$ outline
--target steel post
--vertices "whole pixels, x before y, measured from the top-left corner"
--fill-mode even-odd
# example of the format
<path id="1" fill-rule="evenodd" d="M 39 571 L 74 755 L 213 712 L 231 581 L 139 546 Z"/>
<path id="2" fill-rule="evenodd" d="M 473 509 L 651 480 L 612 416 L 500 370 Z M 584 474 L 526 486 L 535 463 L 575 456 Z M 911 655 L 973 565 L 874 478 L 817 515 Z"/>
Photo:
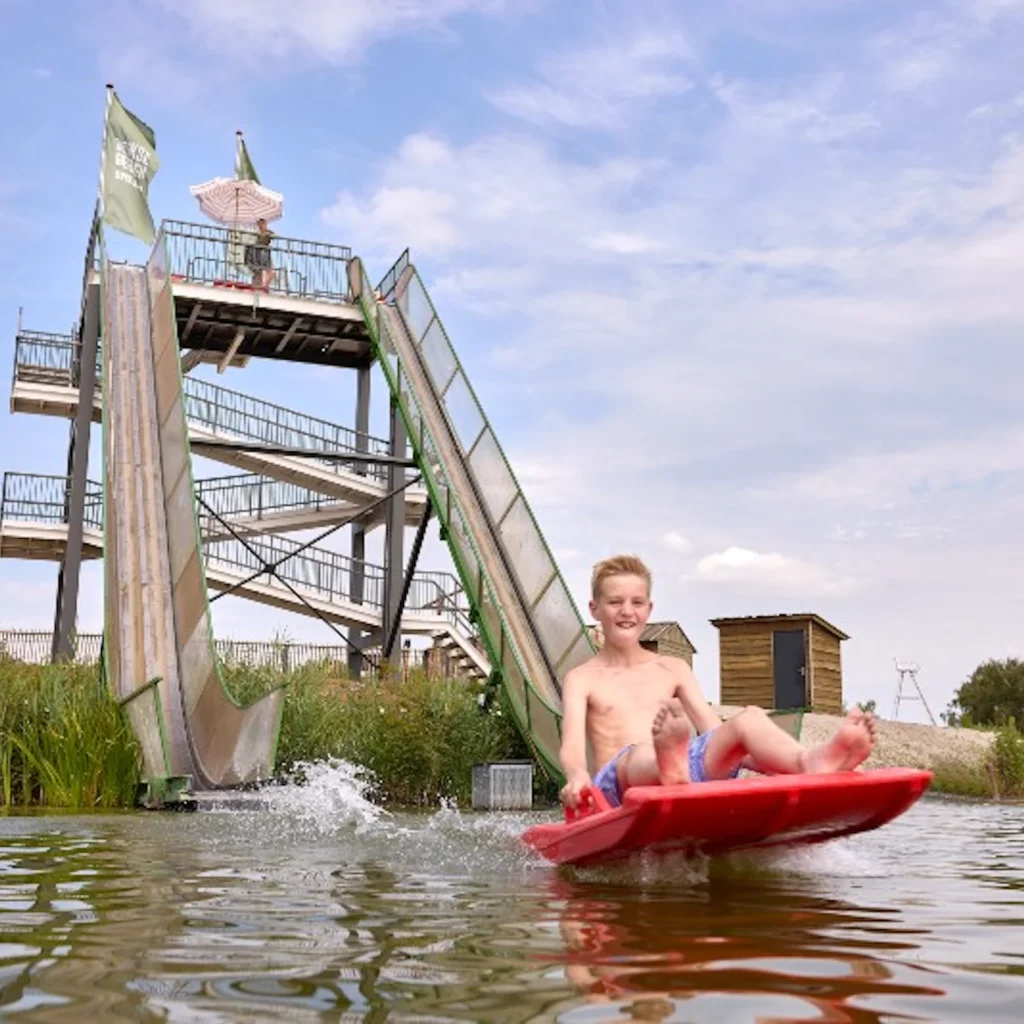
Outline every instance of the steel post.
<path id="1" fill-rule="evenodd" d="M 384 587 L 381 636 L 384 642 L 393 635 L 395 640 L 400 640 L 400 605 L 404 575 L 403 564 L 403 551 L 405 512 L 405 492 L 393 496 L 385 507 L 384 576 Z M 390 451 L 393 456 L 404 457 L 406 449 L 407 437 L 404 423 L 396 402 L 392 397 L 390 424 Z M 393 492 L 404 485 L 406 474 L 404 466 L 392 462 L 388 467 L 388 491 Z"/>
<path id="2" fill-rule="evenodd" d="M 69 448 L 69 492 L 67 504 L 67 543 L 58 576 L 54 634 L 51 654 L 54 661 L 73 658 L 83 540 L 85 500 L 98 345 L 100 288 L 98 284 L 88 284 L 79 355 L 79 396 L 76 416 L 72 426 Z"/>
<path id="3" fill-rule="evenodd" d="M 401 592 L 398 599 L 397 612 L 386 635 L 383 651 L 383 658 L 391 660 L 399 633 L 399 626 L 413 578 L 415 574 L 419 557 L 432 511 L 431 501 L 428 496 L 420 523 L 419 523 L 404 576 Z"/>
<path id="4" fill-rule="evenodd" d="M 369 417 L 371 371 L 370 366 L 358 368 L 355 418 L 356 450 L 364 453 L 368 451 Z M 364 597 L 365 563 L 365 523 L 354 523 L 351 528 L 351 551 L 352 565 L 350 577 L 350 598 L 353 603 L 362 604 Z M 362 668 L 362 650 L 366 636 L 363 631 L 351 626 L 348 632 L 350 647 L 348 658 L 350 677 L 359 679 Z M 357 464 L 354 471 L 358 474 L 365 475 L 365 468 Z"/>

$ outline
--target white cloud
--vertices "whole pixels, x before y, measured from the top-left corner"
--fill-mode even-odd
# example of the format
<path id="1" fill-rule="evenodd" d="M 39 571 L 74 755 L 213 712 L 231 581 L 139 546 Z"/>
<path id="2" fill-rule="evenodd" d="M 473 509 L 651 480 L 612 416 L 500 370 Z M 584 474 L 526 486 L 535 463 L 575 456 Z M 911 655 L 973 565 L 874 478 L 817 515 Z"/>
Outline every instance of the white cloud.
<path id="1" fill-rule="evenodd" d="M 430 252 L 446 252 L 458 243 L 458 234 L 452 218 L 457 206 L 454 196 L 426 188 L 405 187 L 401 188 L 382 188 L 376 192 L 368 206 L 363 206 L 348 192 L 340 194 L 334 204 L 321 213 L 326 224 L 339 228 L 347 237 L 362 238 L 373 237 L 385 242 L 404 238 L 406 245 Z"/>
<path id="2" fill-rule="evenodd" d="M 470 11 L 498 12 L 506 5 L 500 0 L 347 0 L 343 4 L 333 0 L 249 0 L 244 4 L 224 3 L 219 0 L 158 0 L 163 7 L 186 21 L 200 44 L 221 54 L 254 62 L 267 57 L 279 58 L 302 54 L 333 62 L 349 62 L 363 57 L 367 47 L 382 37 L 415 31 L 420 33 L 437 29 L 451 16 Z"/>
<path id="3" fill-rule="evenodd" d="M 31 73 L 34 77 L 42 79 L 50 79 L 52 76 L 52 72 L 48 69 L 44 67 L 37 67 L 32 69 Z"/>
<path id="4" fill-rule="evenodd" d="M 667 531 L 662 538 L 662 542 L 667 549 L 679 554 L 688 554 L 693 548 L 692 542 L 687 538 L 676 532 L 672 531 Z"/>
<path id="5" fill-rule="evenodd" d="M 749 589 L 766 590 L 788 595 L 813 596 L 843 594 L 851 588 L 852 581 L 837 579 L 818 566 L 776 553 L 760 553 L 743 547 L 730 547 L 722 551 L 702 557 L 697 564 L 696 573 L 699 578 L 709 583 L 730 585 Z"/>
<path id="6" fill-rule="evenodd" d="M 663 98 L 679 96 L 692 86 L 679 67 L 692 56 L 688 40 L 677 30 L 660 33 L 644 30 L 632 36 L 618 37 L 606 44 L 567 52 L 544 61 L 540 68 L 540 81 L 510 86 L 490 95 L 490 99 L 498 108 L 513 116 L 538 125 L 557 124 L 575 128 L 610 129 L 624 127 L 631 113 Z"/>

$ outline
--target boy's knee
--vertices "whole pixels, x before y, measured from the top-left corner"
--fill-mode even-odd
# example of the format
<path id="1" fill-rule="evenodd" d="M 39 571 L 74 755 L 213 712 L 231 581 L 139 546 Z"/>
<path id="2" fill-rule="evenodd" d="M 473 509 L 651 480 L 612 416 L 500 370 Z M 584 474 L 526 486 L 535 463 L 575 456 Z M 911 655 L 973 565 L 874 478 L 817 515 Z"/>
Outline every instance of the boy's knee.
<path id="1" fill-rule="evenodd" d="M 735 719 L 742 728 L 746 728 L 765 720 L 768 716 L 766 711 L 762 707 L 750 705 L 746 707 L 735 716 Z"/>

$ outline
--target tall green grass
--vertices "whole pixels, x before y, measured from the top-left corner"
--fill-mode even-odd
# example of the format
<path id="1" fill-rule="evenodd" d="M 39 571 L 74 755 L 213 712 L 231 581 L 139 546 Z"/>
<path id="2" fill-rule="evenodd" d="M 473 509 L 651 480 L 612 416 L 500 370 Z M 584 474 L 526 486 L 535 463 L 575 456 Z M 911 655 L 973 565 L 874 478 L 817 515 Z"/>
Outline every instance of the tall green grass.
<path id="1" fill-rule="evenodd" d="M 464 681 L 432 678 L 421 670 L 411 670 L 407 676 L 355 682 L 314 664 L 285 676 L 274 671 L 227 667 L 222 674 L 226 684 L 241 701 L 249 702 L 274 685 L 287 682 L 277 763 L 278 773 L 289 774 L 298 763 L 337 757 L 365 766 L 378 779 L 377 798 L 385 802 L 407 806 L 435 806 L 442 798 L 468 804 L 471 794 L 471 768 L 475 763 L 530 756 L 512 721 L 511 712 L 499 696 L 485 711 L 478 704 L 479 688 Z"/>
<path id="2" fill-rule="evenodd" d="M 73 808 L 131 806 L 139 779 L 139 748 L 125 717 L 100 678 L 96 666 L 60 665 L 38 666 L 0 658 L 0 801 L 3 807 L 30 806 Z"/>

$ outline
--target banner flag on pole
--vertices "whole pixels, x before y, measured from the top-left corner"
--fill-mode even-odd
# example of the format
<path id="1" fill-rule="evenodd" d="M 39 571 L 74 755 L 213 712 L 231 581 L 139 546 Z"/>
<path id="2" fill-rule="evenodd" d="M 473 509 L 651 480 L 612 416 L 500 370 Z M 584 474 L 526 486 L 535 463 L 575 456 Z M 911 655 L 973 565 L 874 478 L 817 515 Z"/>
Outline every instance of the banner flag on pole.
<path id="1" fill-rule="evenodd" d="M 236 132 L 237 143 L 236 148 L 236 165 L 235 170 L 237 179 L 242 180 L 251 180 L 260 185 L 260 180 L 255 170 L 248 153 L 241 131 Z"/>
<path id="2" fill-rule="evenodd" d="M 134 236 L 151 245 L 155 238 L 155 228 L 148 204 L 148 187 L 159 167 L 156 151 L 155 135 L 151 129 L 122 105 L 115 92 L 110 89 L 105 132 L 101 194 L 104 222 L 116 229 Z"/>

